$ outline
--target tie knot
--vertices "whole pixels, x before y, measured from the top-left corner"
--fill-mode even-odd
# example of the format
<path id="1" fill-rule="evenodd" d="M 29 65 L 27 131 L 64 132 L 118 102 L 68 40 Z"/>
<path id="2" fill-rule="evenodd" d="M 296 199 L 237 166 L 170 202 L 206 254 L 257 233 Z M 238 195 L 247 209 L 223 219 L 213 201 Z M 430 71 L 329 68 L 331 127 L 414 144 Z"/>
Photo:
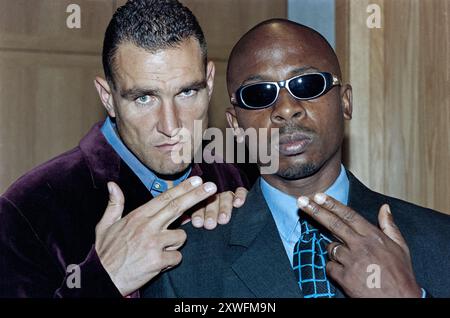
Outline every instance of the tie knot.
<path id="1" fill-rule="evenodd" d="M 301 223 L 301 237 L 304 239 L 309 239 L 317 235 L 318 234 L 318 230 L 310 224 L 307 220 L 303 220 Z"/>

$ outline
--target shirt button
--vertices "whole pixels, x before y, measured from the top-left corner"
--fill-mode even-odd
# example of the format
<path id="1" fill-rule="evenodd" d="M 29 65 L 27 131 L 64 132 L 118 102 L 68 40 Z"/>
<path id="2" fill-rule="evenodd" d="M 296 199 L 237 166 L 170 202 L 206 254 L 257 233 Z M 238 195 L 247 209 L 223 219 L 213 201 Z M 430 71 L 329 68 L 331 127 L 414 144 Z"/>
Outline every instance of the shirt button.
<path id="1" fill-rule="evenodd" d="M 160 189 L 161 185 L 159 183 L 155 183 L 155 186 L 153 186 L 157 189 Z"/>

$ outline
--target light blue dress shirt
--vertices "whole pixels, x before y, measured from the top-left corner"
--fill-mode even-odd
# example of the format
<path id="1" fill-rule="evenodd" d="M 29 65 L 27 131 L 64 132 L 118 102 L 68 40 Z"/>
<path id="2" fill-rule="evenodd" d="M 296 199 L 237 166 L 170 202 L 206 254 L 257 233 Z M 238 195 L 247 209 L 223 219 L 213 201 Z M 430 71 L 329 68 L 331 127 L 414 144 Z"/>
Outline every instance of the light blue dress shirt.
<path id="1" fill-rule="evenodd" d="M 297 198 L 289 195 L 272 186 L 262 178 L 260 178 L 260 185 L 263 195 L 274 218 L 278 231 L 283 243 L 286 252 L 292 267 L 293 261 L 293 253 L 294 247 L 301 235 L 301 229 L 297 204 Z M 349 189 L 349 181 L 344 166 L 341 164 L 341 170 L 339 175 L 335 181 L 325 192 L 327 195 L 331 196 L 347 206 Z"/>
<path id="2" fill-rule="evenodd" d="M 296 197 L 291 196 L 273 187 L 262 178 L 260 178 L 260 186 L 264 197 L 274 218 L 277 228 L 286 252 L 292 267 L 293 265 L 293 251 L 296 243 L 300 237 L 301 233 L 301 229 Z M 334 198 L 347 206 L 349 191 L 349 181 L 344 166 L 341 164 L 341 170 L 339 175 L 335 182 L 324 192 L 328 195 Z M 426 298 L 427 294 L 426 289 L 422 288 L 422 298 Z"/>
<path id="3" fill-rule="evenodd" d="M 166 181 L 158 177 L 148 168 L 125 146 L 117 132 L 116 127 L 109 117 L 105 121 L 101 129 L 102 132 L 107 141 L 121 158 L 130 168 L 142 182 L 151 193 L 155 197 L 169 189 Z M 174 187 L 186 179 L 187 179 L 192 169 L 191 166 L 184 175 L 173 181 Z"/>

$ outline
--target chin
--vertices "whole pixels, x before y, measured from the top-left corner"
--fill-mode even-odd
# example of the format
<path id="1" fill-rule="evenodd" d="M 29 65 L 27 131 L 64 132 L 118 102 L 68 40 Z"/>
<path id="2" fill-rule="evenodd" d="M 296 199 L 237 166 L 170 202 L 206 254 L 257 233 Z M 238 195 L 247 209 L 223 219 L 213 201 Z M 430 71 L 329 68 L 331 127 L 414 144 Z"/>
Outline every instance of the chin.
<path id="1" fill-rule="evenodd" d="M 153 169 L 156 173 L 163 175 L 174 175 L 182 172 L 188 168 L 189 164 L 190 163 L 175 164 L 171 164 L 167 162 L 165 162 L 158 166 L 160 167 Z"/>
<path id="2" fill-rule="evenodd" d="M 295 180 L 305 178 L 315 174 L 319 169 L 318 165 L 315 165 L 317 164 L 310 162 L 306 162 L 308 163 L 295 163 L 289 164 L 285 167 L 280 167 L 279 171 L 277 173 L 278 176 L 284 179 L 289 180 Z"/>

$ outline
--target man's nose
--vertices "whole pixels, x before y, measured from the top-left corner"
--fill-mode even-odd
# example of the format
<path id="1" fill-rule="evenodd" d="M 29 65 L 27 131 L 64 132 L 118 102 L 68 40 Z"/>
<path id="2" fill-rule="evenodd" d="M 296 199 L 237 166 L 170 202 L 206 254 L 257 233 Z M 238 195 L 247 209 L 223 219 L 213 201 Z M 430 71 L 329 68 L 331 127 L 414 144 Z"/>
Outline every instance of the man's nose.
<path id="1" fill-rule="evenodd" d="M 181 126 L 180 124 L 178 111 L 175 104 L 171 101 L 169 102 L 163 102 L 160 109 L 157 127 L 158 132 L 162 133 L 168 137 L 172 137 L 176 135 L 178 131 Z"/>
<path id="2" fill-rule="evenodd" d="M 304 117 L 306 113 L 302 102 L 296 99 L 291 95 L 287 89 L 283 88 L 280 91 L 280 92 L 277 100 L 272 108 L 272 112 L 271 117 L 272 122 L 278 124 L 285 124 L 285 122 L 293 120 L 299 120 Z"/>

